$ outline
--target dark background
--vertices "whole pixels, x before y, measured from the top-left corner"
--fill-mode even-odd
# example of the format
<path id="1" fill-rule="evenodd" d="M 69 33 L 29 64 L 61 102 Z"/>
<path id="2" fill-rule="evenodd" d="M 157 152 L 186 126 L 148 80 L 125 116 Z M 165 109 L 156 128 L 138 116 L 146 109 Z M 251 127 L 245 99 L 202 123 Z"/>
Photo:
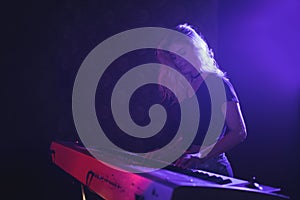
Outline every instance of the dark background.
<path id="1" fill-rule="evenodd" d="M 282 188 L 284 192 L 295 199 L 300 198 L 297 188 L 299 184 L 299 136 L 300 88 L 299 75 L 300 69 L 298 61 L 299 55 L 299 2 L 295 0 L 286 0 L 240 1 L 236 0 L 214 1 L 170 1 L 166 0 L 154 1 L 72 1 L 68 1 L 29 1 L 23 2 L 14 1 L 1 6 L 1 38 L 3 62 L 1 75 L 3 89 L 2 104 L 3 109 L 1 155 L 1 177 L 4 187 L 2 193 L 10 195 L 10 199 L 18 198 L 45 199 L 80 199 L 79 185 L 72 178 L 50 163 L 48 152 L 51 141 L 55 139 L 61 139 L 73 141 L 77 139 L 76 131 L 72 121 L 71 98 L 73 82 L 80 64 L 88 53 L 98 44 L 107 38 L 121 31 L 144 26 L 157 26 L 172 27 L 179 23 L 187 22 L 194 25 L 202 32 L 210 46 L 214 51 L 217 60 L 222 69 L 227 72 L 239 96 L 248 131 L 247 141 L 228 152 L 237 178 L 248 179 L 254 175 L 262 183 Z"/>

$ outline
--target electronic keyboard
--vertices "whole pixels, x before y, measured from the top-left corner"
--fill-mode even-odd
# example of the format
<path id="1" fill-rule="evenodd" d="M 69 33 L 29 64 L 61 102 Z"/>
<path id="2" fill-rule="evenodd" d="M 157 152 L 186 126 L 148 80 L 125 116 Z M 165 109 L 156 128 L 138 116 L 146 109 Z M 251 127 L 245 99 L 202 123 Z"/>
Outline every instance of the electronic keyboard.
<path id="1" fill-rule="evenodd" d="M 86 148 L 75 143 L 69 142 L 53 141 L 50 148 L 53 163 L 72 176 L 95 193 L 105 199 L 112 200 L 167 200 L 190 199 L 206 199 L 213 200 L 217 199 L 266 200 L 276 200 L 289 199 L 289 197 L 280 193 L 280 188 L 273 187 L 252 182 L 205 171 L 201 170 L 182 169 L 172 165 L 168 165 L 161 169 L 156 169 L 150 170 L 138 162 L 142 159 L 137 156 L 131 155 L 133 163 L 121 169 L 118 168 L 93 157 L 90 152 L 96 153 L 107 156 L 113 156 L 117 160 L 123 160 L 123 156 L 116 156 L 116 154 L 109 151 L 90 148 Z M 132 173 L 132 168 L 136 171 L 140 171 L 140 173 Z"/>

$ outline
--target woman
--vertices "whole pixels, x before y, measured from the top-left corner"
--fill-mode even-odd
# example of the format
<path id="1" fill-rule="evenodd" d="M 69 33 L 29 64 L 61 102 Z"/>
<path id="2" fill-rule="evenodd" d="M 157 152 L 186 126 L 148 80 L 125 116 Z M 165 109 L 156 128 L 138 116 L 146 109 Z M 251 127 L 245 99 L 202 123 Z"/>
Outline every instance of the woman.
<path id="1" fill-rule="evenodd" d="M 229 176 L 234 176 L 229 162 L 224 153 L 242 142 L 246 137 L 246 129 L 244 121 L 237 96 L 231 84 L 223 72 L 219 69 L 212 52 L 204 40 L 190 25 L 183 24 L 176 27 L 176 30 L 186 35 L 188 39 L 185 41 L 169 37 L 159 45 L 164 48 L 168 46 L 174 53 L 167 52 L 162 50 L 157 50 L 157 57 L 160 62 L 175 69 L 183 75 L 182 78 L 176 78 L 165 68 L 161 69 L 159 75 L 159 83 L 163 84 L 168 82 L 175 86 L 176 96 L 169 90 L 164 87 L 160 88 L 163 99 L 171 108 L 175 101 L 184 102 L 196 94 L 199 102 L 201 114 L 198 131 L 193 143 L 183 156 L 174 162 L 174 165 L 183 168 L 187 168 L 200 169 L 217 173 Z M 215 80 L 220 79 L 223 81 L 226 95 L 226 99 L 222 104 L 218 105 L 221 114 L 225 121 L 223 129 L 216 140 L 216 143 L 206 148 L 202 146 L 210 119 L 211 105 L 209 94 L 206 83 L 207 80 Z M 193 91 L 189 90 L 182 85 L 182 79 L 186 79 L 192 87 Z M 197 64 L 194 67 L 186 60 L 192 61 Z"/>

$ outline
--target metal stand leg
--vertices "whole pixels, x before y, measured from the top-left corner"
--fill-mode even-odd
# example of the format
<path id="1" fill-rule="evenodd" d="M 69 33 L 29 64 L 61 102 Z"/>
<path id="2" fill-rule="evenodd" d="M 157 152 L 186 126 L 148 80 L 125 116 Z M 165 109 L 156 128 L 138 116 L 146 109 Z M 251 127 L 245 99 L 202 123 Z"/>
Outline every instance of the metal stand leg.
<path id="1" fill-rule="evenodd" d="M 84 189 L 84 185 L 82 184 L 81 183 L 81 188 L 82 200 L 86 200 L 86 197 Z"/>

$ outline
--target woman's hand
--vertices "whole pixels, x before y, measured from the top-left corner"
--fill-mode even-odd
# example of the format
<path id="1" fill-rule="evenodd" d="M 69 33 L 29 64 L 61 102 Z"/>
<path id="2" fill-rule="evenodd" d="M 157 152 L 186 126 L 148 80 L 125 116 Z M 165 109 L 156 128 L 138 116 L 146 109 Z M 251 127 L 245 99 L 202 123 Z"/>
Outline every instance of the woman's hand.
<path id="1" fill-rule="evenodd" d="M 192 168 L 197 169 L 199 166 L 200 165 L 204 163 L 207 159 L 206 157 L 201 158 L 199 155 L 200 154 L 185 154 L 174 162 L 174 165 L 181 168 L 185 169 L 188 168 Z"/>

